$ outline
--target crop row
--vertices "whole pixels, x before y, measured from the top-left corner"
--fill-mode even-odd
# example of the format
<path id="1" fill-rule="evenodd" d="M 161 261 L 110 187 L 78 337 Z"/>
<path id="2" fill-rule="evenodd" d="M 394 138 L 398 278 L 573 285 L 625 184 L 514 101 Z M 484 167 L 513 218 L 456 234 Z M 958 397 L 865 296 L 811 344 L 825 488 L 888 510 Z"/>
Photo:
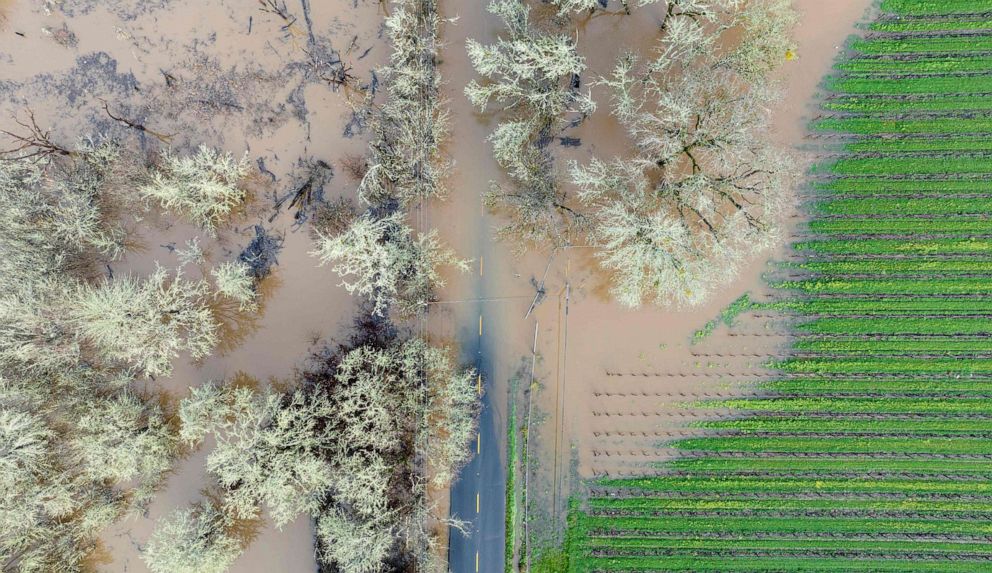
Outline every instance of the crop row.
<path id="1" fill-rule="evenodd" d="M 937 16 L 961 14 L 981 14 L 992 12 L 992 0 L 883 0 L 881 7 L 882 11 L 905 16 Z"/>
<path id="2" fill-rule="evenodd" d="M 887 278 L 883 276 L 877 278 L 865 279 L 833 279 L 828 277 L 805 280 L 782 281 L 771 284 L 776 288 L 791 289 L 817 294 L 910 294 L 917 295 L 992 294 L 992 281 L 988 278 L 965 278 L 961 277 L 945 278 Z"/>
<path id="3" fill-rule="evenodd" d="M 796 325 L 796 329 L 805 333 L 843 336 L 848 335 L 957 335 L 992 335 L 992 319 L 985 317 L 927 317 L 883 316 L 881 317 L 824 317 Z"/>
<path id="4" fill-rule="evenodd" d="M 876 260 L 854 259 L 842 260 L 812 260 L 799 263 L 782 265 L 782 269 L 799 269 L 813 273 L 833 275 L 866 274 L 913 274 L 926 273 L 933 276 L 947 275 L 992 273 L 992 259 L 898 259 Z M 885 223 L 916 223 L 938 225 L 947 221 L 895 220 L 891 221 L 875 221 L 874 225 L 881 225 Z M 821 232 L 839 232 L 844 226 L 822 225 L 811 225 L 810 231 Z M 954 224 L 961 224 L 961 233 L 970 228 L 970 224 L 975 223 L 987 226 L 989 224 L 970 220 L 949 220 Z M 962 305 L 959 310 L 985 310 L 992 309 L 992 305 L 978 309 L 970 306 Z M 881 233 L 889 232 L 901 227 L 894 226 L 885 226 Z M 817 223 L 831 223 L 842 220 L 831 219 L 815 221 Z M 944 231 L 949 232 L 948 227 L 938 226 L 938 232 Z M 854 225 L 858 221 L 845 221 Z M 907 225 L 907 233 L 912 228 Z M 866 299 L 866 304 L 874 301 Z M 919 305 L 915 308 L 925 308 Z"/>
<path id="5" fill-rule="evenodd" d="M 611 509 L 645 511 L 741 511 L 747 510 L 766 511 L 829 511 L 850 509 L 867 512 L 883 512 L 887 511 L 922 512 L 926 511 L 943 512 L 992 512 L 992 503 L 986 502 L 947 500 L 899 499 L 901 500 L 868 498 L 860 499 L 782 499 L 766 498 L 756 499 L 712 498 L 680 498 L 636 497 L 619 499 L 611 498 L 593 498 L 589 500 L 588 507 L 595 510 L 606 510 Z"/>
<path id="6" fill-rule="evenodd" d="M 797 251 L 808 251 L 819 254 L 833 254 L 856 255 L 862 254 L 879 255 L 891 254 L 910 255 L 950 255 L 976 253 L 987 254 L 992 253 L 992 240 L 982 239 L 949 239 L 913 240 L 891 239 L 845 239 L 806 241 L 795 244 L 793 248 Z"/>
<path id="7" fill-rule="evenodd" d="M 767 418 L 756 417 L 741 419 L 698 422 L 693 426 L 707 429 L 736 430 L 751 432 L 807 432 L 840 433 L 874 432 L 883 433 L 992 433 L 992 427 L 984 420 L 953 419 L 901 420 L 896 419 L 867 421 L 855 418 L 827 420 L 801 417 L 791 418 Z"/>
<path id="8" fill-rule="evenodd" d="M 919 54 L 936 53 L 959 53 L 992 51 L 992 36 L 978 35 L 949 35 L 934 37 L 915 37 L 862 39 L 852 42 L 851 49 L 864 54 L 881 55 L 915 53 Z M 834 86 L 837 91 L 849 91 L 851 90 Z M 897 90 L 903 92 L 914 93 L 910 90 Z"/>
<path id="9" fill-rule="evenodd" d="M 788 453 L 810 451 L 853 454 L 882 452 L 923 454 L 927 453 L 992 455 L 992 440 L 985 438 L 916 437 L 862 436 L 836 437 L 802 436 L 743 436 L 730 436 L 693 438 L 682 441 L 679 447 L 699 451 L 720 451 Z"/>
<path id="10" fill-rule="evenodd" d="M 661 492 L 676 491 L 682 494 L 721 494 L 762 493 L 774 495 L 780 494 L 816 492 L 822 494 L 842 494 L 846 496 L 853 494 L 892 493 L 912 496 L 918 494 L 966 494 L 971 496 L 992 494 L 992 481 L 984 482 L 963 481 L 959 482 L 901 478 L 883 479 L 867 478 L 859 479 L 823 477 L 813 478 L 719 477 L 694 478 L 684 477 L 659 476 L 655 477 L 602 480 L 601 485 L 640 489 L 650 492 Z"/>
<path id="11" fill-rule="evenodd" d="M 992 30 L 992 19 L 987 17 L 969 18 L 959 18 L 921 19 L 886 19 L 877 21 L 871 24 L 868 29 L 875 32 L 901 33 L 912 32 Z"/>
<path id="12" fill-rule="evenodd" d="M 713 539 L 675 539 L 640 537 L 623 537 L 607 535 L 590 537 L 585 543 L 586 548 L 660 549 L 723 551 L 743 550 L 758 551 L 781 551 L 828 550 L 874 552 L 916 551 L 921 552 L 967 552 L 973 554 L 992 554 L 988 545 L 976 543 L 924 542 L 914 542 L 894 540 L 836 539 Z"/>
<path id="13" fill-rule="evenodd" d="M 858 234 L 869 236 L 895 234 L 909 234 L 913 235 L 926 234 L 931 236 L 942 235 L 967 235 L 992 233 L 992 221 L 973 218 L 944 218 L 936 220 L 926 219 L 897 218 L 893 219 L 874 218 L 868 227 L 862 219 L 829 218 L 811 221 L 808 226 L 809 232 L 821 234 Z"/>
<path id="14" fill-rule="evenodd" d="M 800 398 L 796 397 L 782 398 L 744 398 L 712 402 L 699 402 L 694 405 L 700 408 L 728 408 L 759 413 L 772 412 L 804 413 L 827 412 L 835 414 L 869 413 L 874 414 L 886 413 L 901 414 L 910 413 L 933 414 L 992 414 L 992 399 L 982 398 L 972 399 L 946 398 L 826 398 L 811 396 Z"/>
<path id="15" fill-rule="evenodd" d="M 815 207 L 817 212 L 827 215 L 871 215 L 876 216 L 899 215 L 949 215 L 988 214 L 992 213 L 992 198 L 970 198 L 966 199 L 933 197 L 923 199 L 887 197 L 883 198 L 859 198 L 837 199 L 818 202 Z M 918 169 L 932 169 L 923 165 L 943 162 L 954 163 L 959 160 L 914 159 L 910 160 L 853 159 L 839 161 L 833 168 L 853 172 L 863 173 L 870 170 L 873 161 L 888 167 L 898 168 L 916 164 Z M 992 172 L 992 158 L 980 160 L 982 164 Z M 992 231 L 992 221 L 984 221 L 986 231 Z M 863 223 L 863 227 L 872 227 Z"/>
<path id="16" fill-rule="evenodd" d="M 900 73 L 913 74 L 987 71 L 992 68 L 992 58 L 984 55 L 965 57 L 939 56 L 906 60 L 875 58 L 858 58 L 845 61 L 837 65 L 836 69 L 849 73 L 865 74 L 882 73 Z M 992 22 L 986 21 L 990 26 L 992 30 Z"/>
<path id="17" fill-rule="evenodd" d="M 589 573 L 605 571 L 643 572 L 657 572 L 728 573 L 765 572 L 774 571 L 831 573 L 835 572 L 870 571 L 881 573 L 903 573 L 920 570 L 920 565 L 912 560 L 860 559 L 841 560 L 813 557 L 766 557 L 746 556 L 730 557 L 726 556 L 714 557 L 683 556 L 657 557 L 593 558 L 580 554 L 570 555 L 570 571 L 576 573 Z M 974 573 L 981 564 L 963 560 L 925 563 L 925 571 L 932 573 Z"/>
<path id="18" fill-rule="evenodd" d="M 886 379 L 880 376 L 873 376 L 865 379 L 812 378 L 802 377 L 778 380 L 763 383 L 760 388 L 767 391 L 789 394 L 804 393 L 808 395 L 818 395 L 842 393 L 923 394 L 992 394 L 992 382 L 985 380 L 976 380 L 965 378 L 946 378 L 928 377 L 919 380 L 895 379 Z M 973 427 L 972 423 L 977 424 L 985 424 L 986 428 L 992 427 L 987 420 L 959 420 L 962 427 Z M 870 427 L 879 420 L 859 420 L 866 427 Z"/>
<path id="19" fill-rule="evenodd" d="M 670 534 L 703 534 L 716 531 L 727 534 L 769 533 L 788 534 L 832 533 L 837 534 L 870 534 L 874 533 L 915 534 L 930 534 L 938 531 L 945 535 L 973 536 L 977 537 L 992 534 L 992 522 L 966 522 L 947 520 L 903 519 L 847 518 L 798 518 L 794 517 L 778 518 L 752 517 L 745 519 L 737 517 L 681 517 L 667 516 L 663 518 L 643 517 L 617 517 L 583 516 L 580 520 L 580 526 L 592 530 L 617 530 L 635 532 L 640 531 Z"/>
<path id="20" fill-rule="evenodd" d="M 924 193 L 963 194 L 986 194 L 992 192 L 992 182 L 970 179 L 924 180 L 867 178 L 863 177 L 840 177 L 824 181 L 817 182 L 814 187 L 818 191 L 829 192 L 840 194 L 879 194 L 908 195 Z M 893 139 L 889 141 L 903 141 L 900 139 Z"/>
<path id="21" fill-rule="evenodd" d="M 792 348 L 797 351 L 843 353 L 919 353 L 949 352 L 954 353 L 992 353 L 992 338 L 945 337 L 932 339 L 906 339 L 894 337 L 886 339 L 871 339 L 851 338 L 847 339 L 827 338 L 806 338 L 796 341 Z M 986 382 L 988 389 L 992 391 L 992 383 Z"/>
<path id="22" fill-rule="evenodd" d="M 928 94 L 924 96 L 908 97 L 900 95 L 890 97 L 883 94 L 879 96 L 867 96 L 863 94 L 834 96 L 823 103 L 824 110 L 838 112 L 865 113 L 899 113 L 922 112 L 951 112 L 985 110 L 992 109 L 992 101 L 986 96 L 952 93 L 950 94 Z"/>
<path id="23" fill-rule="evenodd" d="M 946 459 L 937 464 L 925 459 L 883 459 L 875 457 L 857 457 L 818 459 L 795 457 L 764 458 L 715 458 L 705 457 L 683 458 L 666 463 L 664 467 L 676 470 L 699 472 L 721 472 L 728 473 L 754 471 L 789 473 L 821 473 L 826 474 L 847 472 L 860 473 L 887 472 L 926 473 L 930 474 L 945 473 L 954 475 L 967 474 L 992 475 L 992 460 L 982 459 Z M 931 500 L 848 499 L 756 500 L 649 498 L 631 498 L 619 500 L 610 497 L 609 502 L 644 502 L 672 508 L 699 508 L 742 507 L 765 503 L 770 507 L 789 509 L 842 509 L 847 508 L 921 510 L 959 510 L 992 511 L 992 500 L 986 503 L 973 501 Z"/>
<path id="24" fill-rule="evenodd" d="M 927 152 L 934 153 L 958 151 L 977 151 L 986 152 L 992 150 L 992 138 L 986 137 L 925 138 L 925 137 L 891 139 L 879 137 L 869 137 L 850 142 L 845 145 L 845 150 L 852 153 L 894 153 Z"/>
<path id="25" fill-rule="evenodd" d="M 936 158 L 919 156 L 907 157 L 858 157 L 841 159 L 826 167 L 828 171 L 835 174 L 855 176 L 867 174 L 876 175 L 953 174 L 981 174 L 992 173 L 992 157 L 969 157 L 958 154 L 957 156 Z M 878 213 L 902 212 L 880 209 Z M 954 209 L 952 200 L 944 209 Z M 940 208 L 938 203 L 932 207 Z"/>
<path id="26" fill-rule="evenodd" d="M 869 117 L 853 117 L 835 117 L 819 119 L 813 123 L 813 128 L 822 131 L 827 131 L 866 135 L 879 134 L 985 134 L 992 132 L 992 118 L 962 118 L 958 117 L 890 119 Z M 848 80 L 852 82 L 888 82 L 894 85 L 915 80 L 902 79 L 904 80 Z M 992 90 L 992 77 L 988 77 L 989 89 Z M 956 82 L 948 85 L 955 85 L 963 83 L 959 78 Z M 869 91 L 880 88 L 865 86 Z"/>

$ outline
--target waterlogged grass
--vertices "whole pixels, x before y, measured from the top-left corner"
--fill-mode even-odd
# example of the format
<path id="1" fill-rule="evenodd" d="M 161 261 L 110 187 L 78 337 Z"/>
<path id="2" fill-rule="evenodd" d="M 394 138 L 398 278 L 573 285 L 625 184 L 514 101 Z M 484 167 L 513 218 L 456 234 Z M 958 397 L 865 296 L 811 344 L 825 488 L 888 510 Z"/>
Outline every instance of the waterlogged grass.
<path id="1" fill-rule="evenodd" d="M 585 508 L 572 507 L 568 571 L 992 571 L 992 394 L 992 113 L 992 25 L 992 0 L 882 0 L 883 19 L 872 24 L 873 37 L 850 44 L 861 56 L 841 62 L 825 86 L 834 93 L 823 106 L 829 115 L 813 122 L 836 157 L 819 167 L 804 240 L 793 245 L 793 258 L 769 274 L 779 296 L 768 303 L 748 301 L 746 307 L 781 316 L 772 324 L 791 333 L 784 356 L 766 364 L 779 374 L 762 381 L 747 396 L 689 404 L 703 413 L 694 425 L 702 435 L 664 444 L 684 453 L 652 467 L 662 473 L 653 477 L 599 480 Z"/>
<path id="2" fill-rule="evenodd" d="M 505 500 L 505 560 L 504 564 L 506 573 L 511 573 L 516 570 L 515 558 L 517 546 L 518 533 L 517 529 L 519 502 L 517 478 L 517 471 L 520 466 L 517 439 L 518 432 L 516 400 L 511 397 L 509 418 L 507 422 L 507 472 Z M 515 395 L 516 383 L 511 383 L 511 396 Z"/>

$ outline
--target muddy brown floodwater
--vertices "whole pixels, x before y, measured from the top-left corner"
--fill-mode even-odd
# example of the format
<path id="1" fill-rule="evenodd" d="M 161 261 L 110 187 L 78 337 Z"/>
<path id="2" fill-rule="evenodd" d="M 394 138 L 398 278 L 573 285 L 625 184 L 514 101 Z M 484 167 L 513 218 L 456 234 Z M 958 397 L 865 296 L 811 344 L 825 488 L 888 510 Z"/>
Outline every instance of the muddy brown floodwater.
<path id="1" fill-rule="evenodd" d="M 454 277 L 444 296 L 453 303 L 446 305 L 438 329 L 467 341 L 473 337 L 478 314 L 486 321 L 481 345 L 495 365 L 488 390 L 497 421 L 506 419 L 507 380 L 523 365 L 526 371 L 536 324 L 540 357 L 536 374 L 544 387 L 537 395 L 537 408 L 547 414 L 531 454 L 544 474 L 531 496 L 562 513 L 568 494 L 568 478 L 575 468 L 579 476 L 638 474 L 670 455 L 663 442 L 690 434 L 685 425 L 697 413 L 679 404 L 709 394 L 747 392 L 747 384 L 767 374 L 761 365 L 783 347 L 785 337 L 747 335 L 777 333 L 773 319 L 746 316 L 747 327 L 731 333 L 722 327 L 697 347 L 690 344 L 693 333 L 745 292 L 759 300 L 769 295 L 761 276 L 770 262 L 783 254 L 790 232 L 785 232 L 782 244 L 752 259 L 733 283 L 725 286 L 706 305 L 682 311 L 651 308 L 627 310 L 608 300 L 604 281 L 588 250 L 573 249 L 557 256 L 548 273 L 547 298 L 530 319 L 523 319 L 534 292 L 529 279 L 543 277 L 549 253 L 535 253 L 518 260 L 508 255 L 506 245 L 494 245 L 491 232 L 499 219 L 482 211 L 479 200 L 489 181 L 503 178 L 484 140 L 493 126 L 492 118 L 472 112 L 460 90 L 473 75 L 462 48 L 465 36 L 489 43 L 501 28 L 480 6 L 447 6 L 446 15 L 460 17 L 446 36 L 450 46 L 443 61 L 454 119 L 452 200 L 434 211 L 433 221 L 444 221 L 441 232 L 463 255 L 475 257 L 478 265 L 471 276 Z M 795 149 L 800 162 L 811 158 L 801 150 L 820 81 L 871 4 L 870 0 L 795 0 L 801 19 L 795 31 L 798 59 L 785 63 L 779 77 L 786 97 L 773 111 L 774 138 L 783 146 Z M 585 80 L 608 73 L 622 50 L 646 51 L 655 39 L 658 6 L 638 10 L 633 17 L 598 16 L 579 28 L 578 43 L 590 66 Z M 600 110 L 572 135 L 582 139 L 580 148 L 559 152 L 559 168 L 567 158 L 609 157 L 627 150 L 628 143 L 621 127 L 609 116 L 609 96 L 600 88 L 593 88 Z M 793 214 L 787 226 L 791 230 L 799 215 Z"/>
<path id="2" fill-rule="evenodd" d="M 307 175 L 303 160 L 323 160 L 336 172 L 324 189 L 325 197 L 353 196 L 356 181 L 343 169 L 342 158 L 365 153 L 367 142 L 348 105 L 349 91 L 331 83 L 344 68 L 356 83 L 369 83 L 371 69 L 388 58 L 388 47 L 381 34 L 381 3 L 371 0 L 290 0 L 285 3 L 289 20 L 261 10 L 258 0 L 0 0 L 0 128 L 17 131 L 13 116 L 25 120 L 27 108 L 33 111 L 41 127 L 52 130 L 54 140 L 68 144 L 88 135 L 117 137 L 134 146 L 154 153 L 168 145 L 184 153 L 200 143 L 247 156 L 260 170 L 256 196 L 247 211 L 214 238 L 157 212 L 136 213 L 131 223 L 137 245 L 112 271 L 145 274 L 158 262 L 172 269 L 179 265 L 175 250 L 196 236 L 206 256 L 205 266 L 187 265 L 183 272 L 196 277 L 217 262 L 233 259 L 253 239 L 255 224 L 284 239 L 275 269 L 262 283 L 263 306 L 256 316 L 225 312 L 227 332 L 218 353 L 201 363 L 179 360 L 172 377 L 144 383 L 181 398 L 191 386 L 241 373 L 263 381 L 289 379 L 316 339 L 331 340 L 350 325 L 354 303 L 329 268 L 319 268 L 307 252 L 311 247 L 307 227 L 295 225 L 294 213 L 275 209 L 276 198 L 284 196 Z M 197 499 L 209 481 L 204 466 L 210 443 L 179 462 L 144 516 L 122 521 L 103 535 L 97 570 L 108 572 L 147 572 L 139 556 L 156 519 Z M 302 517 L 278 531 L 268 524 L 230 570 L 234 573 L 315 572 L 310 519 Z M 114 115 L 144 124 L 148 131 L 138 132 L 108 117 L 103 101 Z"/>
<path id="3" fill-rule="evenodd" d="M 370 82 L 370 70 L 389 56 L 381 26 L 381 3 L 373 0 L 288 0 L 289 20 L 260 10 L 256 0 L 0 0 L 0 126 L 10 130 L 28 107 L 58 141 L 69 142 L 88 135 L 116 136 L 153 153 L 167 145 L 186 151 L 201 143 L 251 157 L 263 174 L 253 206 L 216 238 L 151 211 L 134 215 L 140 245 L 113 272 L 146 273 L 156 263 L 177 267 L 176 249 L 198 236 L 209 264 L 233 258 L 253 238 L 255 224 L 285 238 L 275 273 L 263 282 L 264 305 L 257 317 L 230 316 L 231 331 L 219 353 L 202 363 L 179 362 L 172 377 L 146 383 L 181 397 L 191 386 L 241 373 L 263 380 L 289 378 L 315 339 L 332 339 L 348 327 L 354 308 L 335 276 L 306 254 L 311 245 L 305 227 L 295 226 L 292 212 L 274 210 L 275 198 L 285 195 L 306 172 L 301 160 L 324 160 L 336 169 L 325 196 L 352 195 L 356 183 L 341 166 L 343 157 L 364 153 L 366 141 L 348 106 L 349 91 L 331 84 L 344 67 L 357 82 Z M 609 302 L 587 251 L 573 250 L 557 256 L 548 274 L 547 299 L 530 319 L 523 319 L 535 291 L 529 280 L 544 275 L 547 252 L 516 259 L 491 238 L 498 219 L 482 210 L 481 196 L 490 181 L 502 178 L 485 141 L 493 121 L 471 110 L 461 90 L 474 75 L 463 50 L 465 37 L 490 42 L 500 30 L 481 1 L 441 2 L 446 23 L 442 71 L 454 121 L 448 151 L 455 163 L 448 202 L 429 206 L 420 224 L 435 226 L 461 255 L 476 260 L 473 272 L 453 278 L 429 316 L 435 336 L 462 343 L 464 361 L 473 363 L 485 353 L 493 419 L 503 421 L 507 381 L 526 363 L 537 324 L 541 409 L 550 414 L 540 436 L 542 466 L 564 491 L 547 499 L 562 508 L 569 459 L 576 458 L 581 476 L 634 471 L 665 456 L 660 435 L 681 431 L 683 419 L 675 415 L 679 394 L 741 390 L 730 375 L 761 375 L 760 358 L 717 359 L 709 356 L 729 347 L 743 354 L 739 340 L 719 331 L 700 348 L 687 345 L 692 333 L 743 292 L 764 293 L 760 276 L 773 252 L 757 259 L 707 306 L 679 313 L 657 309 L 625 310 Z M 783 145 L 799 146 L 817 84 L 871 0 L 795 0 L 803 18 L 796 32 L 799 59 L 786 64 L 782 77 L 789 96 L 774 113 L 775 133 Z M 120 523 L 104 534 L 101 572 L 146 572 L 138 556 L 157 518 L 198 498 L 208 479 L 203 465 L 210 444 L 181 461 L 145 515 Z M 267 526 L 230 571 L 237 573 L 315 571 L 311 525 L 304 517 L 279 531 Z M 579 29 L 579 43 L 594 75 L 608 73 L 619 50 L 648 48 L 655 29 L 650 9 L 631 17 L 597 17 Z M 584 141 L 569 157 L 618 154 L 627 146 L 622 131 L 608 116 L 608 98 L 597 90 L 600 112 L 576 134 Z M 103 101 L 115 115 L 147 126 L 139 133 L 108 117 Z M 756 337 L 755 354 L 774 352 L 775 337 Z M 497 437 L 487 455 L 506 456 Z M 205 269 L 189 264 L 184 271 L 195 277 Z M 444 509 L 447 492 L 436 492 Z"/>

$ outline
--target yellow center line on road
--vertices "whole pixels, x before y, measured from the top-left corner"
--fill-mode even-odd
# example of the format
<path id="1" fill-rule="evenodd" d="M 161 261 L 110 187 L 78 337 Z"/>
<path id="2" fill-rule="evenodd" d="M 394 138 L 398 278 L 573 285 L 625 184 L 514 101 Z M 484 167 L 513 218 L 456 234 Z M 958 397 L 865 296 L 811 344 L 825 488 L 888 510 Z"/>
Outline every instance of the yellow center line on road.
<path id="1" fill-rule="evenodd" d="M 479 263 L 479 272 L 481 278 L 483 276 L 484 262 L 484 257 L 480 256 Z"/>
<path id="2" fill-rule="evenodd" d="M 480 513 L 480 495 L 481 494 L 477 493 L 476 504 L 476 508 L 477 514 Z"/>
<path id="3" fill-rule="evenodd" d="M 481 372 L 479 372 L 477 378 L 477 391 L 480 396 L 482 393 Z"/>
<path id="4" fill-rule="evenodd" d="M 475 571 L 478 572 L 479 570 L 479 553 L 477 550 L 475 558 L 476 556 Z"/>
<path id="5" fill-rule="evenodd" d="M 480 313 L 479 320 L 479 336 L 482 336 L 483 328 L 483 318 L 481 314 Z"/>
<path id="6" fill-rule="evenodd" d="M 477 453 L 481 453 L 481 433 L 480 433 L 478 434 L 477 435 Z"/>

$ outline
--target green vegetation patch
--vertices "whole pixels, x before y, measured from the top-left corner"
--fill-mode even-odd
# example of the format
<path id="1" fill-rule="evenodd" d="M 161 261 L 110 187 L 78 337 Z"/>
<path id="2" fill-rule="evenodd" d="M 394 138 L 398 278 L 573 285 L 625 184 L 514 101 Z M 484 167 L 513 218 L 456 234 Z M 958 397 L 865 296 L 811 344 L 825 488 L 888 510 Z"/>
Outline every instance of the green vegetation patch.
<path id="1" fill-rule="evenodd" d="M 755 383 L 745 397 L 703 400 L 687 406 L 710 414 L 698 416 L 693 437 L 663 444 L 682 453 L 651 467 L 656 475 L 598 480 L 570 518 L 569 571 L 980 571 L 992 569 L 992 551 L 986 543 L 992 533 L 992 177 L 992 34 L 992 0 L 882 0 L 883 17 L 869 27 L 878 34 L 851 43 L 855 56 L 836 65 L 840 74 L 827 80 L 826 114 L 812 124 L 837 154 L 817 167 L 814 198 L 805 205 L 811 216 L 789 258 L 771 273 L 776 299 L 758 304 L 743 298 L 696 334 L 700 338 L 747 308 L 782 316 L 773 325 L 791 336 L 782 356 L 765 364 L 778 374 Z"/>

